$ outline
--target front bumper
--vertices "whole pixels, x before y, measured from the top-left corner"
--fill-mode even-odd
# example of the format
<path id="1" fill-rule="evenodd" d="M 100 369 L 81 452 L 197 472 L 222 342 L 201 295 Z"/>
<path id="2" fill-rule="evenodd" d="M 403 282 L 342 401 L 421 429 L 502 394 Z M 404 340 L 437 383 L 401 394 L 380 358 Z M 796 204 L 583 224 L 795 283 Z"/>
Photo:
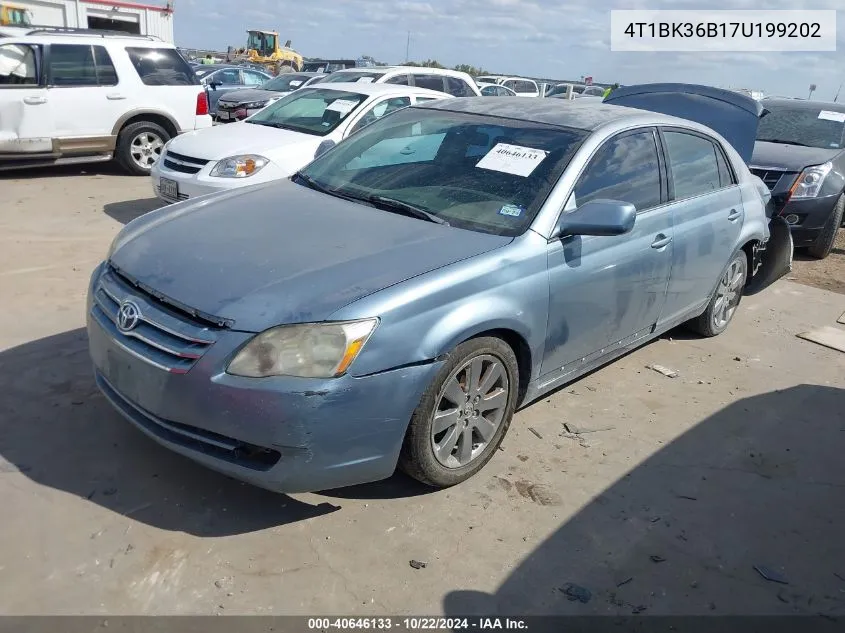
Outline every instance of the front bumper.
<path id="1" fill-rule="evenodd" d="M 251 379 L 227 375 L 224 369 L 233 354 L 252 334 L 207 327 L 163 309 L 155 300 L 130 287 L 101 266 L 94 272 L 89 290 L 87 321 L 89 347 L 98 387 L 122 415 L 155 441 L 210 468 L 240 480 L 277 492 L 317 491 L 388 478 L 395 469 L 406 428 L 424 390 L 441 364 L 437 363 L 408 367 L 357 378 L 350 376 L 327 380 L 281 377 Z M 151 322 L 164 321 L 169 331 L 211 342 L 195 360 L 161 358 L 161 351 L 119 333 L 109 315 L 117 303 L 105 305 L 103 289 L 120 300 L 131 298 Z M 183 318 L 182 326 L 172 321 Z"/>
<path id="2" fill-rule="evenodd" d="M 809 199 L 789 200 L 778 215 L 785 219 L 792 215 L 797 216 L 797 222 L 790 224 L 794 243 L 796 247 L 805 247 L 813 244 L 818 237 L 834 209 L 839 197 L 838 195 Z"/>

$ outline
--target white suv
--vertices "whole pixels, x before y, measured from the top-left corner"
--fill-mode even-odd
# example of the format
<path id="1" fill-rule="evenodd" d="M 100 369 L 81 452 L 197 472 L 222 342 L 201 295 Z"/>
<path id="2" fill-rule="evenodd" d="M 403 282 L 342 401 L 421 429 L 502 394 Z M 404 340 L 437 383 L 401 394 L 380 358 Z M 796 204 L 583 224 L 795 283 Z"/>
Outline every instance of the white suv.
<path id="1" fill-rule="evenodd" d="M 212 126 L 206 94 L 191 67 L 173 46 L 150 36 L 114 35 L 89 31 L 51 31 L 47 29 L 32 31 L 26 36 L 0 38 L 0 169 L 115 160 L 132 175 L 148 175 L 167 141 L 181 132 Z"/>
<path id="2" fill-rule="evenodd" d="M 330 74 L 321 84 L 354 82 L 359 83 L 382 83 L 412 86 L 446 93 L 456 97 L 468 97 L 481 96 L 480 90 L 468 73 L 448 69 L 408 66 L 395 66 L 390 67 L 356 68 L 336 71 Z"/>

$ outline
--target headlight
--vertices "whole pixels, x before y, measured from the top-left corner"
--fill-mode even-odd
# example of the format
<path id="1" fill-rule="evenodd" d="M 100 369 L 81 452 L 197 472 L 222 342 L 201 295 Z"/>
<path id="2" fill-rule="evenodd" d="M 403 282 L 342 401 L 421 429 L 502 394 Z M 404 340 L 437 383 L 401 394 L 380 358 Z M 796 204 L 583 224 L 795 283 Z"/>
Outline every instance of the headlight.
<path id="1" fill-rule="evenodd" d="M 243 104 L 242 108 L 249 109 L 253 109 L 262 108 L 266 106 L 269 102 L 270 101 L 259 101 Z"/>
<path id="2" fill-rule="evenodd" d="M 821 165 L 805 168 L 791 188 L 791 192 L 790 199 L 815 198 L 819 193 L 826 177 L 832 169 L 832 163 L 828 162 Z"/>
<path id="3" fill-rule="evenodd" d="M 220 160 L 215 166 L 210 173 L 211 176 L 232 178 L 243 178 L 251 176 L 268 164 L 269 160 L 261 156 L 255 155 L 239 155 Z"/>
<path id="4" fill-rule="evenodd" d="M 291 325 L 274 327 L 254 337 L 241 349 L 227 367 L 227 374 L 254 378 L 283 375 L 316 378 L 331 378 L 344 374 L 356 358 L 376 327 L 378 318 L 357 321 Z"/>

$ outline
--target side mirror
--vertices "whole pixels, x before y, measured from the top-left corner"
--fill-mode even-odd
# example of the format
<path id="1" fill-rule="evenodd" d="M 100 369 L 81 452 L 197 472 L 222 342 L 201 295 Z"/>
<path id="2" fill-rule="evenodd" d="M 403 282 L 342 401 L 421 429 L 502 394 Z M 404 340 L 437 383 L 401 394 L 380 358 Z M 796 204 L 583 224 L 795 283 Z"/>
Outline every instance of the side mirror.
<path id="1" fill-rule="evenodd" d="M 633 229 L 636 217 L 636 207 L 632 204 L 615 200 L 597 199 L 587 202 L 574 210 L 561 216 L 554 237 L 563 237 L 573 235 L 613 236 L 628 233 Z"/>
<path id="2" fill-rule="evenodd" d="M 328 139 L 321 142 L 318 147 L 313 158 L 317 158 L 336 145 L 335 141 Z"/>

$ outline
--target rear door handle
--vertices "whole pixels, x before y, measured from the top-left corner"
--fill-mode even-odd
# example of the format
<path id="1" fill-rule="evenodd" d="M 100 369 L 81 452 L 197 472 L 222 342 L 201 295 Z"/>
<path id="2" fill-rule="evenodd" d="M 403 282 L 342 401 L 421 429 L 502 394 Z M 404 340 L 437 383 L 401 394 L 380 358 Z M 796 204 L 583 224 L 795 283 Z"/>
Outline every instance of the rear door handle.
<path id="1" fill-rule="evenodd" d="M 741 216 L 741 212 L 735 209 L 731 209 L 728 216 L 728 220 L 732 222 L 736 222 L 740 217 Z"/>
<path id="2" fill-rule="evenodd" d="M 127 98 L 123 95 L 118 93 L 107 94 L 107 99 L 112 100 L 123 100 Z"/>
<path id="3" fill-rule="evenodd" d="M 667 236 L 661 233 L 656 236 L 655 241 L 650 245 L 654 249 L 661 249 L 670 244 L 672 240 L 672 236 Z"/>
<path id="4" fill-rule="evenodd" d="M 44 97 L 38 97 L 30 96 L 23 99 L 24 103 L 30 105 L 39 105 L 47 103 L 47 99 Z"/>

